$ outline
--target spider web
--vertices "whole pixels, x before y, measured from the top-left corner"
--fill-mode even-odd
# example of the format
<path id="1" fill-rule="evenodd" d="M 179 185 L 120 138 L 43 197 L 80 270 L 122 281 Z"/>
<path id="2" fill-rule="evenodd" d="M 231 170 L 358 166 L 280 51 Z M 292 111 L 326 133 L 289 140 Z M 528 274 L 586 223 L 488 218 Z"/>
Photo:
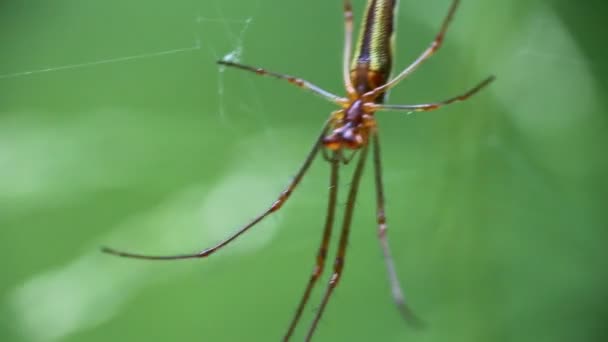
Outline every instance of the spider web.
<path id="1" fill-rule="evenodd" d="M 190 45 L 176 47 L 169 41 L 159 41 L 156 45 L 160 48 L 140 53 L 108 56 L 102 51 L 97 52 L 104 58 L 77 61 L 73 63 L 57 64 L 42 62 L 42 66 L 21 70 L 3 70 L 6 66 L 0 68 L 0 86 L 11 87 L 11 83 L 26 82 L 32 78 L 56 77 L 63 73 L 71 73 L 86 72 L 100 67 L 130 65 L 155 60 L 161 60 L 180 55 L 194 55 L 201 58 L 204 63 L 212 63 L 218 60 L 240 61 L 244 53 L 246 35 L 254 22 L 254 16 L 238 18 L 227 16 L 220 5 L 221 1 L 212 1 L 205 12 L 198 10 L 191 18 L 182 18 L 191 24 L 185 40 L 191 40 Z M 13 152 L 20 149 L 7 147 L 13 145 L 26 145 L 25 141 L 34 141 L 33 136 L 46 134 L 31 129 L 21 138 L 16 132 L 33 123 L 16 115 L 8 119 L 0 116 L 0 130 L 3 134 L 0 141 L 4 143 L 0 148 L 0 165 L 19 165 Z M 210 107 L 199 110 L 207 115 L 217 113 L 226 125 L 230 125 L 225 107 L 226 92 L 224 82 L 225 67 L 219 66 L 215 68 L 217 79 L 216 90 L 217 112 Z M 2 188 L 9 191 L 0 192 L 0 198 L 30 194 L 36 191 L 37 185 L 32 183 L 26 185 L 14 180 L 20 178 L 18 174 L 9 174 L 4 170 L 5 179 L 13 181 L 0 181 Z M 248 113 L 263 114 L 263 106 L 250 79 L 249 88 L 254 104 L 241 103 L 241 107 Z M 220 48 L 214 45 L 216 41 L 209 37 L 224 36 L 227 43 Z M 250 13 L 255 14 L 260 6 L 260 0 L 255 0 Z M 29 170 L 46 169 L 35 165 L 27 165 Z M 5 109 L 0 107 L 0 114 L 14 114 Z M 115 115 L 103 109 L 99 115 Z M 37 178 L 42 175 L 28 174 L 26 178 Z M 51 128 L 53 123 L 48 123 L 47 128 Z M 68 143 L 61 141 L 60 146 Z M 255 111 L 250 107 L 255 106 Z"/>
<path id="2" fill-rule="evenodd" d="M 128 245 L 130 241 L 142 241 L 147 251 L 181 251 L 193 239 L 207 243 L 221 240 L 230 232 L 260 210 L 259 201 L 242 205 L 237 215 L 231 210 L 234 193 L 242 192 L 274 195 L 285 182 L 262 173 L 252 164 L 235 161 L 229 172 L 211 186 L 204 184 L 190 184 L 175 191 L 154 207 L 133 213 L 109 229 L 109 234 L 97 237 L 84 253 L 61 265 L 40 272 L 16 287 L 5 300 L 14 313 L 15 321 L 13 326 L 24 339 L 30 341 L 58 341 L 108 321 L 120 312 L 121 307 L 144 286 L 192 271 L 188 266 L 175 264 L 159 278 L 155 265 L 143 264 L 135 268 L 100 253 L 98 247 L 109 242 L 120 242 Z M 18 117 L 0 118 L 0 166 L 4 166 L 2 172 L 0 199 L 4 203 L 19 201 L 20 205 L 8 205 L 1 208 L 4 214 L 17 216 L 36 207 L 68 206 L 84 192 L 108 187 L 103 179 L 121 179 L 111 175 L 112 171 L 74 148 L 68 137 L 77 136 L 83 124 L 88 127 L 117 119 L 122 114 L 109 110 L 103 110 L 95 115 L 78 120 L 72 125 L 63 125 L 52 122 L 35 126 L 32 121 Z M 192 29 L 185 33 L 192 37 L 190 45 L 174 47 L 170 41 L 157 43 L 160 48 L 141 53 L 107 56 L 102 52 L 97 52 L 102 58 L 63 64 L 52 64 L 21 70 L 0 71 L 0 86 L 10 86 L 10 82 L 26 82 L 30 78 L 56 77 L 62 73 L 77 73 L 108 66 L 134 65 L 175 56 L 193 54 L 213 60 L 223 59 L 239 62 L 245 52 L 247 31 L 255 24 L 255 17 L 260 0 L 254 2 L 248 17 L 238 18 L 225 15 L 219 0 L 207 5 L 204 16 L 202 10 L 191 17 L 182 19 L 191 23 Z M 271 239 L 280 219 L 265 221 L 264 234 L 255 235 L 231 249 L 226 254 L 237 254 L 259 249 Z M 92 165 L 104 171 L 91 178 L 76 176 L 69 182 L 48 182 L 49 175 L 73 174 L 70 170 L 80 168 L 77 164 Z M 217 89 L 218 117 L 230 126 L 225 101 L 224 68 L 217 67 Z M 241 150 L 259 163 L 273 165 L 271 156 L 262 148 L 244 138 Z M 263 108 L 250 79 L 248 88 L 254 104 L 241 103 L 246 112 L 255 113 L 263 112 L 249 107 Z M 226 37 L 228 49 L 214 45 L 214 40 L 207 37 L 219 35 Z M 48 160 L 45 146 L 65 152 Z M 121 173 L 125 184 L 136 180 L 136 174 Z M 253 136 L 253 140 L 259 141 L 261 136 Z M 261 198 L 269 204 L 270 199 Z M 121 187 L 119 183 L 110 187 Z M 92 142 L 81 141 L 86 145 Z"/>
<path id="3" fill-rule="evenodd" d="M 184 46 L 145 52 L 137 54 L 121 55 L 73 63 L 56 65 L 17 71 L 0 72 L 0 81 L 6 82 L 12 79 L 17 79 L 49 73 L 58 73 L 64 71 L 93 68 L 108 64 L 114 64 L 161 58 L 179 54 L 192 53 L 202 53 L 206 50 L 215 60 L 223 60 L 239 62 L 243 55 L 246 34 L 253 22 L 253 16 L 240 19 L 227 17 L 217 2 L 213 2 L 216 14 L 213 18 L 199 14 L 191 19 L 195 38 L 190 46 Z M 231 51 L 220 53 L 210 40 L 202 42 L 200 30 L 208 25 L 210 30 L 220 30 L 224 32 L 233 47 Z M 219 114 L 224 120 L 226 115 L 224 100 L 225 94 L 223 76 L 226 67 L 220 66 L 218 69 L 219 75 L 217 87 L 217 91 L 219 106 Z M 259 8 L 260 0 L 255 2 L 254 12 Z M 250 90 L 255 92 L 255 87 L 251 86 Z M 262 105 L 258 101 L 257 105 Z"/>
<path id="4" fill-rule="evenodd" d="M 53 269 L 46 269 L 15 287 L 7 299 L 17 319 L 16 326 L 27 341 L 58 341 L 108 321 L 144 286 L 191 271 L 192 266 L 177 263 L 163 269 L 162 277 L 157 274 L 157 265 L 123 263 L 99 254 L 97 247 L 108 242 L 119 242 L 129 247 L 131 241 L 140 241 L 147 251 L 182 250 L 186 241 L 216 241 L 224 237 L 227 231 L 247 220 L 248 215 L 232 216 L 229 222 L 225 220 L 233 193 L 267 193 L 271 198 L 285 182 L 280 179 L 268 181 L 268 175 L 245 163 L 233 162 L 235 171 L 223 176 L 217 186 L 191 184 L 169 196 L 152 208 L 131 215 L 111 228 L 108 235 L 97 237 L 86 252 Z M 596 106 L 597 94 L 588 63 L 559 19 L 549 8 L 539 7 L 505 50 L 517 53 L 503 53 L 509 58 L 495 63 L 506 67 L 497 71 L 500 80 L 490 89 L 529 136 L 552 135 L 559 136 L 573 120 L 573 113 L 565 102 L 569 98 L 582 99 L 577 104 L 580 113 L 587 113 Z M 58 158 L 53 162 L 68 165 L 59 167 L 37 164 L 35 160 L 47 160 L 39 146 L 56 143 L 56 149 L 71 149 L 69 140 L 54 140 L 55 135 L 73 137 L 79 129 L 75 126 L 60 130 L 52 126 L 27 136 L 16 136 L 30 123 L 14 123 L 0 122 L 0 166 L 4 166 L 0 180 L 0 200 L 16 200 L 36 193 L 49 206 L 71 201 L 80 190 L 104 186 L 87 179 L 71 179 L 68 187 L 48 188 L 42 182 L 45 173 L 61 174 L 80 167 L 79 163 L 96 165 L 91 155 L 77 161 Z M 59 63 L 23 70 L 0 71 L 0 84 L 22 81 L 35 76 L 44 77 L 69 71 L 80 72 L 104 66 L 137 63 L 179 55 L 192 54 L 236 61 L 240 61 L 246 51 L 248 30 L 256 23 L 256 10 L 242 18 L 226 16 L 217 0 L 210 6 L 212 15 L 198 13 L 184 19 L 192 24 L 190 44 L 174 46 L 171 42 L 158 42 L 159 48 L 142 53 L 107 56 L 99 51 L 100 58 L 64 64 Z M 267 131 L 243 141 L 241 152 L 257 163 L 277 166 L 280 170 L 264 170 L 270 174 L 285 174 L 292 171 L 270 161 L 275 160 L 258 142 L 267 137 L 269 126 L 261 124 Z M 264 229 L 267 235 L 256 235 L 226 252 L 241 253 L 261 248 L 272 236 L 278 220 L 269 220 Z M 231 112 L 227 107 L 224 69 L 219 67 L 216 88 L 219 118 L 229 125 Z M 246 113 L 263 113 L 263 105 L 250 78 L 244 78 L 253 103 L 240 103 Z M 226 49 L 213 45 L 205 34 L 223 35 L 231 47 Z M 560 96 L 573 79 L 577 80 L 576 95 Z M 29 156 L 28 164 L 22 164 L 6 146 Z M 529 63 L 534 63 L 536 72 L 533 76 L 510 72 L 514 70 L 530 70 Z M 258 212 L 260 199 L 250 209 L 249 213 Z M 201 231 L 200 227 L 222 227 L 222 229 Z M 559 99 L 550 104 L 537 98 Z M 8 206 L 0 208 L 7 213 L 14 209 Z M 428 21 L 434 25 L 437 19 L 434 15 Z M 206 267 L 211 268 L 214 259 L 209 259 Z M 28 206 L 21 206 L 20 211 L 28 211 Z M 28 183 L 15 181 L 26 177 Z M 566 72 L 553 72 L 554 67 Z M 134 174 L 126 183 L 136 179 Z M 450 39 L 458 37 L 450 33 Z"/>
<path id="5" fill-rule="evenodd" d="M 77 183 L 97 183 L 95 179 L 76 179 L 67 186 L 48 181 L 50 175 L 70 172 L 66 165 L 75 160 L 61 160 L 68 154 L 76 155 L 82 153 L 71 147 L 67 137 L 77 135 L 82 126 L 97 125 L 106 125 L 115 116 L 124 117 L 124 109 L 103 108 L 94 113 L 80 112 L 73 125 L 67 125 L 49 120 L 44 115 L 42 122 L 37 122 L 28 111 L 15 112 L 1 106 L 0 111 L 0 164 L 3 168 L 0 183 L 0 200 L 14 201 L 37 194 L 40 200 L 61 204 L 61 199 L 71 197 L 76 189 L 82 185 Z M 200 57 L 201 63 L 212 65 L 219 59 L 239 60 L 243 55 L 246 34 L 254 21 L 252 16 L 244 16 L 240 18 L 225 16 L 218 0 L 208 4 L 206 11 L 196 10 L 191 17 L 184 17 L 187 29 L 177 41 L 189 41 L 190 45 L 178 46 L 170 41 L 157 41 L 154 45 L 159 47 L 142 53 L 109 55 L 101 49 L 95 53 L 105 58 L 79 60 L 75 63 L 55 64 L 43 61 L 29 64 L 43 65 L 23 70 L 3 70 L 11 61 L 0 66 L 0 87 L 6 87 L 7 91 L 3 91 L 4 95 L 12 90 L 11 84 L 22 84 L 32 80 L 36 81 L 48 78 L 60 78 L 63 73 L 71 75 L 90 72 L 100 68 L 117 68 L 145 63 L 169 60 L 173 57 L 186 55 Z M 217 94 L 214 99 L 218 105 L 217 111 L 211 105 L 195 109 L 207 116 L 219 115 L 226 125 L 232 125 L 226 116 L 225 103 L 224 68 L 215 67 L 213 76 L 217 76 Z M 67 152 L 50 158 L 45 157 L 43 145 L 47 145 L 48 150 L 58 150 Z M 216 47 L 217 41 L 210 37 L 224 36 L 227 43 L 220 48 Z M 256 99 L 255 105 L 260 109 L 262 105 L 255 94 L 255 87 L 250 86 L 251 98 Z M 9 206 L 2 208 L 6 212 L 17 210 L 30 210 L 23 206 Z M 260 5 L 260 0 L 255 0 L 249 13 L 255 14 Z M 263 113 L 263 110 L 247 110 L 251 113 Z M 243 103 L 242 107 L 249 108 L 248 103 Z M 86 44 L 86 50 L 94 49 Z M 141 40 L 147 37 L 135 37 Z M 212 77 L 208 84 L 214 82 Z"/>

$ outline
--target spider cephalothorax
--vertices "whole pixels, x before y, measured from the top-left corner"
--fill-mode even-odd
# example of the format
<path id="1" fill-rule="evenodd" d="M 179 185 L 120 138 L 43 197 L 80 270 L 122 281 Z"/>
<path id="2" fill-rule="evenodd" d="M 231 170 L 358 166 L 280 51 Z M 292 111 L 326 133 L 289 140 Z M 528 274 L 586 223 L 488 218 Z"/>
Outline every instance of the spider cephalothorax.
<path id="1" fill-rule="evenodd" d="M 371 130 L 376 127 L 376 121 L 372 112 L 368 112 L 365 107 L 363 99 L 359 98 L 350 103 L 347 108 L 336 111 L 332 113 L 330 134 L 324 137 L 322 143 L 327 149 L 335 151 L 344 148 L 354 150 L 360 149 L 363 146 L 367 145 Z"/>

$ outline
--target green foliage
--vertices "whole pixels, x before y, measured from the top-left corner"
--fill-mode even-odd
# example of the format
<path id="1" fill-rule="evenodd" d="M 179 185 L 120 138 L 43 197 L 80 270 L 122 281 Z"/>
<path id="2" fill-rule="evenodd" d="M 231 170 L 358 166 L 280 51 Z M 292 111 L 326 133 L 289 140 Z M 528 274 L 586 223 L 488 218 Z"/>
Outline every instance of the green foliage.
<path id="1" fill-rule="evenodd" d="M 278 341 L 284 332 L 312 269 L 325 213 L 329 167 L 320 159 L 283 211 L 208 260 L 155 263 L 114 258 L 98 252 L 101 244 L 149 253 L 188 253 L 214 244 L 270 204 L 298 167 L 332 106 L 289 85 L 234 70 L 219 70 L 214 60 L 230 54 L 243 62 L 299 76 L 338 93 L 341 88 L 342 13 L 340 1 L 217 0 L 199 1 L 60 1 L 46 2 L 5 1 L 0 12 L 0 245 L 0 341 Z M 606 2 L 536 1 L 463 0 L 443 49 L 391 94 L 388 103 L 417 103 L 443 99 L 461 92 L 489 74 L 497 74 L 497 82 L 467 102 L 423 114 L 378 113 L 383 147 L 389 233 L 400 276 L 411 304 L 427 324 L 427 329 L 415 332 L 402 321 L 391 301 L 374 222 L 374 197 L 370 166 L 365 172 L 343 279 L 321 323 L 315 341 L 551 341 L 606 341 L 608 172 L 605 95 L 608 88 L 604 29 Z M 403 1 L 400 6 L 395 69 L 405 66 L 432 40 L 450 1 Z M 325 285 L 325 277 L 318 287 L 294 339 L 301 340 Z M 353 0 L 358 19 L 364 1 Z M 347 189 L 349 168 L 341 179 L 342 189 Z"/>

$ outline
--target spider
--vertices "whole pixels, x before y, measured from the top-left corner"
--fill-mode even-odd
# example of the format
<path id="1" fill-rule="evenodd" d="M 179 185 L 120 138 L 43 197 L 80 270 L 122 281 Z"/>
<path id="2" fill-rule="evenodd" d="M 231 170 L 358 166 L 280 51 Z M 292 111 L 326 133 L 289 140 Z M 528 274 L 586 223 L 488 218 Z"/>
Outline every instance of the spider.
<path id="1" fill-rule="evenodd" d="M 265 218 L 281 209 L 305 175 L 320 151 L 323 157 L 330 165 L 328 204 L 324 228 L 314 268 L 283 340 L 288 341 L 293 334 L 313 289 L 324 269 L 336 211 L 340 167 L 348 163 L 358 155 L 347 197 L 337 251 L 333 265 L 333 270 L 318 310 L 306 335 L 306 342 L 311 339 L 330 299 L 343 274 L 348 241 L 359 186 L 370 145 L 373 153 L 374 177 L 375 181 L 377 232 L 386 264 L 393 299 L 402 315 L 410 322 L 419 322 L 405 301 L 388 242 L 384 191 L 380 153 L 379 130 L 375 116 L 376 112 L 386 110 L 413 112 L 432 111 L 457 101 L 464 101 L 494 80 L 492 75 L 463 94 L 439 102 L 409 105 L 397 105 L 383 104 L 387 92 L 408 76 L 441 47 L 447 30 L 460 1 L 454 0 L 434 40 L 414 61 L 393 78 L 389 78 L 392 66 L 394 26 L 394 18 L 398 0 L 368 0 L 357 43 L 353 51 L 353 16 L 351 0 L 344 0 L 344 39 L 342 76 L 346 92 L 344 97 L 335 95 L 303 79 L 225 60 L 217 61 L 224 66 L 239 69 L 285 81 L 315 94 L 337 105 L 338 109 L 331 114 L 324 124 L 310 151 L 293 179 L 270 206 L 265 211 L 224 240 L 214 246 L 192 254 L 164 256 L 144 255 L 103 248 L 104 252 L 124 257 L 153 260 L 167 260 L 201 258 L 207 257 L 229 244 Z"/>

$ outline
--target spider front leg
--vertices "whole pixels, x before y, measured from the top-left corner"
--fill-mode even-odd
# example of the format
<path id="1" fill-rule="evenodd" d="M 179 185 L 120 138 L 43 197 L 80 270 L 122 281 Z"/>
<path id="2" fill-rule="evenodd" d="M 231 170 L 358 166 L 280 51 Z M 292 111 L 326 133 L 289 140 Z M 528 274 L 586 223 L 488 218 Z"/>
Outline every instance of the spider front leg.
<path id="1" fill-rule="evenodd" d="M 495 76 L 490 76 L 471 89 L 464 93 L 446 100 L 433 103 L 409 105 L 396 105 L 374 104 L 366 104 L 366 109 L 374 111 L 380 111 L 384 110 L 393 111 L 402 111 L 419 112 L 436 110 L 444 106 L 452 103 L 466 100 L 475 94 L 495 80 Z"/>
<path id="2" fill-rule="evenodd" d="M 355 90 L 350 77 L 350 64 L 352 51 L 353 33 L 353 14 L 352 5 L 350 0 L 343 0 L 344 14 L 344 23 L 345 27 L 344 32 L 343 68 L 343 80 L 347 94 L 355 94 Z"/>
<path id="3" fill-rule="evenodd" d="M 395 77 L 387 83 L 372 90 L 365 95 L 374 98 L 381 94 L 386 92 L 395 86 L 416 70 L 421 64 L 432 56 L 436 52 L 440 49 L 443 44 L 445 35 L 455 13 L 460 1 L 458 0 L 453 0 L 447 15 L 446 16 L 443 21 L 440 29 L 435 38 L 427 49 L 424 50 L 415 61 L 408 66 Z"/>
<path id="4" fill-rule="evenodd" d="M 265 69 L 242 64 L 224 60 L 219 60 L 217 63 L 224 66 L 231 67 L 247 71 L 252 72 L 258 75 L 271 77 L 286 81 L 302 89 L 307 90 L 331 102 L 341 106 L 348 102 L 348 100 L 333 94 L 303 79 L 294 76 L 273 72 Z"/>
<path id="5" fill-rule="evenodd" d="M 322 140 L 328 129 L 330 121 L 328 120 L 324 125 L 319 136 L 316 140 L 314 146 L 308 154 L 304 162 L 293 179 L 268 209 L 238 230 L 232 235 L 214 246 L 195 253 L 176 255 L 148 255 L 121 251 L 103 246 L 102 251 L 106 253 L 122 257 L 152 260 L 176 260 L 181 259 L 204 258 L 209 256 L 227 245 L 243 234 L 258 223 L 271 214 L 279 210 L 289 198 L 308 170 L 322 145 Z"/>

